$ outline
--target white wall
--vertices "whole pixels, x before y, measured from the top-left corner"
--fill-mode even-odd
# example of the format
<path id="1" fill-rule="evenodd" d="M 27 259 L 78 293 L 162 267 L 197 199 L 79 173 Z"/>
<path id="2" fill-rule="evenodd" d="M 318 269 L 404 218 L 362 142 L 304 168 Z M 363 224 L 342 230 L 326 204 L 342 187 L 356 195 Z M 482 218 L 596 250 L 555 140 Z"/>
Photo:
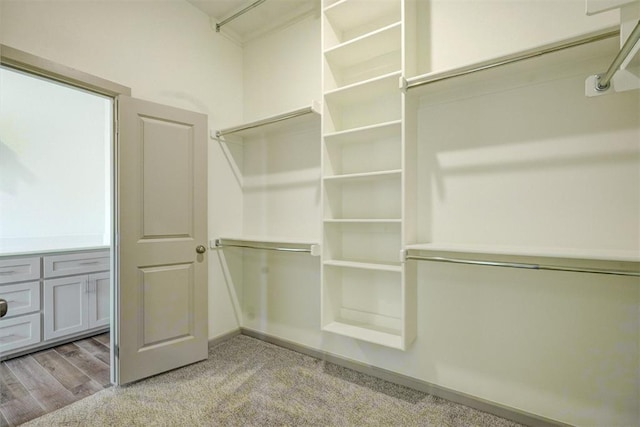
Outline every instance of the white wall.
<path id="1" fill-rule="evenodd" d="M 24 1 L 2 0 L 1 4 L 0 42 L 7 45 L 118 83 L 130 87 L 134 97 L 208 114 L 210 129 L 217 129 L 238 122 L 242 115 L 242 50 L 237 46 L 211 29 L 208 17 L 183 0 L 152 1 Z M 219 144 L 209 142 L 209 236 L 221 235 L 220 230 L 240 230 L 242 222 L 242 197 L 239 185 Z M 237 327 L 220 266 L 212 258 L 210 264 L 209 317 L 209 335 L 213 337 Z"/>
<path id="2" fill-rule="evenodd" d="M 319 101 L 321 97 L 321 58 L 319 54 L 320 46 L 320 16 L 309 16 L 278 31 L 251 41 L 244 46 L 243 62 L 244 66 L 243 78 L 244 88 L 243 108 L 245 121 L 250 121 L 310 105 L 312 100 Z"/>
<path id="3" fill-rule="evenodd" d="M 422 31 L 422 43 L 417 47 L 426 53 L 422 67 L 424 72 L 439 71 L 466 65 L 578 36 L 604 28 L 615 27 L 619 21 L 619 12 L 615 10 L 589 17 L 585 13 L 585 0 L 432 0 L 418 3 L 422 9 L 418 31 Z"/>
<path id="4" fill-rule="evenodd" d="M 112 100 L 7 69 L 0 69 L 0 207 L 0 254 L 108 246 L 111 240 L 109 198 L 111 169 L 110 160 L 113 121 L 112 116 Z"/>

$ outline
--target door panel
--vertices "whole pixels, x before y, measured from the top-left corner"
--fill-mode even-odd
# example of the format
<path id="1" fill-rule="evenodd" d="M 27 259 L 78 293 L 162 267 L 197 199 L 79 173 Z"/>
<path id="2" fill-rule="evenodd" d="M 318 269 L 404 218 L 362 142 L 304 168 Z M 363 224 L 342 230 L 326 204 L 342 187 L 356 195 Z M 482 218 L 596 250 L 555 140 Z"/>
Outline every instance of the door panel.
<path id="1" fill-rule="evenodd" d="M 188 124 L 168 122 L 142 117 L 140 121 L 143 152 L 140 165 L 143 169 L 143 229 L 142 239 L 162 238 L 193 238 L 193 191 L 194 185 L 193 162 L 194 141 L 193 128 Z"/>
<path id="2" fill-rule="evenodd" d="M 115 364 L 115 376 L 117 384 L 124 384 L 207 358 L 208 333 L 207 328 L 207 254 L 196 254 L 197 245 L 206 245 L 207 237 L 206 211 L 207 201 L 207 119 L 204 115 L 122 96 L 118 101 L 119 127 L 116 217 L 119 239 L 117 254 L 118 274 L 116 288 L 118 311 L 115 327 L 115 341 L 120 351 Z"/>

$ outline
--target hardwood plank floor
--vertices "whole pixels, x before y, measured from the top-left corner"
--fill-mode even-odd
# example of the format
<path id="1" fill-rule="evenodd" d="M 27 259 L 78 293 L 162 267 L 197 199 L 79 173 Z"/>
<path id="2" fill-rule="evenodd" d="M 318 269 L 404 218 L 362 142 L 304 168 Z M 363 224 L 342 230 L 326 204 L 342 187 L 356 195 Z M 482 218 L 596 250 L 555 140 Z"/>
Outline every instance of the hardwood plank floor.
<path id="1" fill-rule="evenodd" d="M 74 402 L 110 386 L 109 347 L 109 333 L 104 334 L 10 360 L 0 363 L 0 427 L 9 427 L 16 426 Z"/>

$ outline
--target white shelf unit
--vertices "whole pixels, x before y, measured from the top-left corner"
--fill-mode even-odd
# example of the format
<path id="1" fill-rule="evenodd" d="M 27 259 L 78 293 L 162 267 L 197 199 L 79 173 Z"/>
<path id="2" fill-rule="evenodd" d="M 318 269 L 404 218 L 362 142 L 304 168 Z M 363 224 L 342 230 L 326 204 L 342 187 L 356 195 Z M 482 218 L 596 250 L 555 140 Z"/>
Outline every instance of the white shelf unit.
<path id="1" fill-rule="evenodd" d="M 320 155 L 317 144 L 320 131 L 320 102 L 313 101 L 306 106 L 216 131 L 212 137 L 224 144 L 233 143 L 226 148 L 232 158 L 234 150 L 240 152 L 237 171 L 243 194 L 243 228 L 240 236 L 234 236 L 232 240 L 256 245 L 291 244 L 296 247 L 298 243 L 317 242 L 320 238 L 318 193 L 320 182 Z"/>
<path id="2" fill-rule="evenodd" d="M 402 0 L 378 0 L 374 2 L 359 0 L 325 1 L 323 5 L 323 89 L 324 93 L 322 161 L 323 225 L 322 264 L 322 327 L 324 331 L 398 349 L 405 350 L 415 338 L 415 314 L 414 281 L 405 281 L 405 266 L 398 256 L 403 245 L 405 209 L 404 205 L 405 161 L 406 151 L 403 145 L 403 94 L 398 90 L 403 67 L 402 45 L 406 2 Z"/>

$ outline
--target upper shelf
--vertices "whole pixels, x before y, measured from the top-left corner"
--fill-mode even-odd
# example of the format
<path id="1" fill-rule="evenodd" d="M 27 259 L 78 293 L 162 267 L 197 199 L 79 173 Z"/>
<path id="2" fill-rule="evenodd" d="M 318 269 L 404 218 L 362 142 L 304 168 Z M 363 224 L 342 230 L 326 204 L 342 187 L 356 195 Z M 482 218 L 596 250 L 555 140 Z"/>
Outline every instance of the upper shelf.
<path id="1" fill-rule="evenodd" d="M 251 122 L 215 131 L 215 135 L 210 135 L 214 138 L 220 138 L 226 135 L 234 135 L 243 137 L 252 136 L 273 132 L 280 130 L 284 127 L 306 122 L 319 122 L 321 108 L 319 102 L 313 101 L 310 106 L 290 111 Z"/>
<path id="2" fill-rule="evenodd" d="M 610 52 L 617 50 L 617 45 L 619 33 L 619 29 L 607 29 L 532 49 L 526 50 L 457 68 L 429 73 L 404 79 L 402 90 L 421 96 L 438 91 L 460 88 L 461 84 L 481 84 L 491 89 L 491 85 L 486 82 L 494 82 L 502 86 L 508 84 L 519 84 L 519 78 L 528 79 L 531 72 L 543 76 L 545 73 L 554 78 L 558 66 L 575 63 L 582 60 L 610 55 Z"/>
<path id="3" fill-rule="evenodd" d="M 448 244 L 442 243 L 426 243 L 424 244 L 414 244 L 405 246 L 407 250 L 459 253 L 471 254 L 494 255 L 534 258 L 553 258 L 583 260 L 615 262 L 627 262 L 640 263 L 640 251 L 612 250 L 596 250 L 560 248 L 511 247 L 509 246 L 485 245 Z"/>

